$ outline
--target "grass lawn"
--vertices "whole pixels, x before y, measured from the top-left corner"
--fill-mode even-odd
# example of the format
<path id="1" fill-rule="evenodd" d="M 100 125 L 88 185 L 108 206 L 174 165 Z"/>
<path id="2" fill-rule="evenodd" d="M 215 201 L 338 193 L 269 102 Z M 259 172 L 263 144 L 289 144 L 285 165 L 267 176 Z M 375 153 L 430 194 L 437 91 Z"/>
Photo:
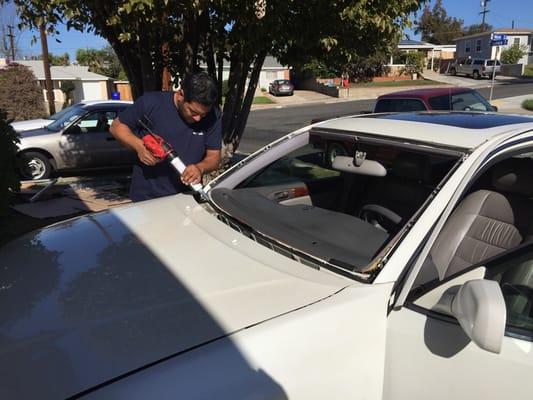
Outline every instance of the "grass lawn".
<path id="1" fill-rule="evenodd" d="M 368 82 L 357 84 L 351 87 L 393 87 L 414 86 L 437 85 L 443 84 L 443 83 L 431 80 L 422 79 L 424 80 L 403 80 L 395 81 L 373 82 Z"/>
<path id="2" fill-rule="evenodd" d="M 523 101 L 521 105 L 522 107 L 522 108 L 526 109 L 530 111 L 533 111 L 533 98 L 531 99 L 527 99 Z"/>
<path id="3" fill-rule="evenodd" d="M 524 75 L 522 76 L 529 77 L 533 77 L 533 64 L 529 64 L 525 66 L 524 71 Z"/>
<path id="4" fill-rule="evenodd" d="M 266 97 L 262 96 L 258 96 L 253 98 L 253 104 L 273 104 L 274 102 L 270 99 Z"/>

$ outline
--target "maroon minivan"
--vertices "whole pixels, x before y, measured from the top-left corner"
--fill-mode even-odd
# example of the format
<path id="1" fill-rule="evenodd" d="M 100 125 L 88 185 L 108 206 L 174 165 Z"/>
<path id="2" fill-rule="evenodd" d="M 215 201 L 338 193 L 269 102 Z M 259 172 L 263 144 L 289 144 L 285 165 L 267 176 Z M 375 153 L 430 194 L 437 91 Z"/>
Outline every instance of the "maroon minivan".
<path id="1" fill-rule="evenodd" d="M 427 111 L 435 110 L 438 111 L 446 111 L 450 110 L 459 111 L 497 111 L 497 107 L 493 106 L 480 94 L 475 90 L 467 88 L 455 87 L 444 87 L 440 88 L 430 88 L 401 91 L 388 94 L 378 97 L 373 113 L 394 112 L 404 112 Z"/>

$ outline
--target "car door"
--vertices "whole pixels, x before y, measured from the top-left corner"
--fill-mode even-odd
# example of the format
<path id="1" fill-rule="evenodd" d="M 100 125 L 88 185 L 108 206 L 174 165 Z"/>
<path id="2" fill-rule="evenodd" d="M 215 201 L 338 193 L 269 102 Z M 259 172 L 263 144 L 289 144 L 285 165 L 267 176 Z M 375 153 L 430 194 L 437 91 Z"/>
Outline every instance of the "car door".
<path id="1" fill-rule="evenodd" d="M 494 223 L 483 214 L 479 214 L 480 226 L 479 234 L 490 237 L 492 247 L 483 245 L 479 240 L 472 240 L 468 231 L 460 224 L 447 226 L 454 216 L 444 213 L 441 219 L 443 229 L 435 232 L 435 242 L 430 238 L 418 258 L 411 267 L 416 271 L 410 274 L 395 306 L 390 312 L 388 320 L 384 383 L 384 399 L 474 399 L 530 398 L 533 391 L 533 383 L 530 378 L 533 371 L 533 244 L 523 232 L 528 230 L 532 221 L 528 196 L 523 199 L 514 194 L 495 192 L 497 197 L 509 202 L 510 214 L 499 206 L 493 209 L 496 214 L 503 212 L 505 216 L 511 215 L 514 228 L 505 224 L 503 228 L 515 232 L 520 228 L 522 245 L 513 244 L 506 251 L 497 240 L 507 240 L 498 222 Z M 495 353 L 484 350 L 471 340 L 454 317 L 442 312 L 439 303 L 449 291 L 473 280 L 496 281 L 501 289 L 507 315 L 507 321 L 500 352 Z M 450 233 L 469 238 L 464 242 L 459 242 L 468 257 L 463 254 L 457 259 L 466 266 L 447 276 L 435 271 L 431 253 L 437 244 L 452 243 Z M 512 152 L 493 153 L 490 160 L 511 160 L 518 165 L 531 158 L 531 144 L 517 138 Z M 475 173 L 479 179 L 471 182 L 469 187 L 479 189 L 479 185 L 487 185 L 487 170 L 482 169 Z M 470 266 L 466 263 L 472 253 L 483 257 L 491 252 L 495 254 Z M 471 214 L 459 214 L 454 221 L 471 218 Z M 490 319 L 483 331 L 488 332 L 492 328 Z M 525 185 L 529 180 L 516 177 Z M 454 212 L 462 207 L 459 202 Z M 503 189 L 493 183 L 494 188 Z M 511 169 L 518 174 L 518 168 Z"/>
<path id="2" fill-rule="evenodd" d="M 127 152 L 124 147 L 113 138 L 109 131 L 110 124 L 117 115 L 116 110 L 95 110 L 88 113 L 71 125 L 63 132 L 60 143 L 60 155 L 64 163 L 67 168 L 100 168 L 120 165 L 125 163 L 125 155 Z"/>
<path id="3" fill-rule="evenodd" d="M 468 269 L 454 279 L 442 282 L 420 297 L 414 292 L 404 308 L 390 312 L 388 324 L 384 387 L 384 399 L 502 399 L 506 398 L 521 399 L 531 398 L 533 391 L 533 344 L 533 245 L 529 244 L 511 253 L 507 253 L 488 262 Z M 450 287 L 474 279 L 496 280 L 501 287 L 507 308 L 507 323 L 500 353 L 496 354 L 482 349 L 471 341 L 455 318 L 431 310 L 429 298 L 439 296 Z"/>

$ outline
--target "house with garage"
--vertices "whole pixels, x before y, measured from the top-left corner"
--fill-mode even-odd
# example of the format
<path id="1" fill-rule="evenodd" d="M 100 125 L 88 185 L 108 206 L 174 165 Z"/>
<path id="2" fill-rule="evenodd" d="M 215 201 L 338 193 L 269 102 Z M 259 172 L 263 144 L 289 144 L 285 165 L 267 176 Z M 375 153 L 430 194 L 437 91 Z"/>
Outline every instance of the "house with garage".
<path id="1" fill-rule="evenodd" d="M 51 66 L 50 69 L 56 106 L 56 110 L 60 110 L 64 105 L 66 98 L 63 89 L 66 82 L 71 82 L 74 89 L 70 95 L 71 103 L 77 103 L 83 100 L 105 100 L 109 99 L 112 88 L 113 79 L 106 76 L 90 72 L 88 66 L 68 65 L 70 66 Z M 43 62 L 40 60 L 17 60 L 15 62 L 30 68 L 37 79 L 43 91 L 43 95 L 46 105 L 48 104 L 45 81 L 45 76 Z"/>

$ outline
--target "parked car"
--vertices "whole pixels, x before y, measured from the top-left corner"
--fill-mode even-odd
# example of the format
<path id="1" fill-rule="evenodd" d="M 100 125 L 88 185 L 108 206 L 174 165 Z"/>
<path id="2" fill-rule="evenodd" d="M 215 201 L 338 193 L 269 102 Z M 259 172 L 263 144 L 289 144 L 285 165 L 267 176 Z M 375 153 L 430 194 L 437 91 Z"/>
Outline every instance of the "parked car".
<path id="1" fill-rule="evenodd" d="M 109 126 L 118 113 L 129 106 L 130 102 L 109 101 L 105 102 L 87 103 L 67 108 L 58 119 L 43 128 L 25 131 L 21 132 L 19 148 L 19 154 L 22 160 L 21 174 L 23 179 L 47 179 L 55 172 L 70 170 L 81 170 L 103 168 L 123 167 L 127 165 L 132 165 L 135 160 L 135 154 L 116 141 L 109 131 Z"/>
<path id="2" fill-rule="evenodd" d="M 533 117 L 477 113 L 408 113 L 367 115 L 335 119 L 293 132 L 248 157 L 207 185 L 208 202 L 188 193 L 142 202 L 72 219 L 20 237 L 0 248 L 1 271 L 0 314 L 0 399 L 114 398 L 260 399 L 477 399 L 530 398 L 533 392 L 531 343 L 533 339 L 533 180 Z M 325 154 L 330 143 L 342 143 L 354 151 L 327 164 Z"/>
<path id="3" fill-rule="evenodd" d="M 285 79 L 277 79 L 279 80 L 275 80 L 269 84 L 269 93 L 275 96 L 283 95 L 287 95 L 292 96 L 294 93 L 294 87 L 290 81 Z"/>
<path id="4" fill-rule="evenodd" d="M 429 111 L 433 110 L 442 111 L 452 110 L 457 111 L 497 111 L 497 107 L 493 106 L 478 92 L 472 89 L 460 87 L 444 87 L 440 88 L 430 88 L 401 91 L 383 95 L 378 97 L 374 110 L 375 113 L 386 112 L 400 112 Z"/>
<path id="5" fill-rule="evenodd" d="M 44 118 L 13 122 L 14 123 L 10 123 L 17 132 L 21 132 L 29 130 L 40 129 L 62 118 L 65 114 L 70 113 L 73 108 L 82 108 L 89 105 L 107 104 L 112 102 L 119 104 L 129 104 L 132 102 L 124 101 L 96 100 L 92 100 L 90 101 L 84 101 L 65 108 L 58 112 L 52 115 L 45 119 Z"/>
<path id="6" fill-rule="evenodd" d="M 452 63 L 449 68 L 450 74 L 454 75 L 461 74 L 468 75 L 475 79 L 480 79 L 483 77 L 492 77 L 494 68 L 495 60 L 491 59 L 469 58 L 459 58 Z M 501 64 L 499 60 L 496 60 L 495 75 L 499 74 L 501 70 Z"/>

